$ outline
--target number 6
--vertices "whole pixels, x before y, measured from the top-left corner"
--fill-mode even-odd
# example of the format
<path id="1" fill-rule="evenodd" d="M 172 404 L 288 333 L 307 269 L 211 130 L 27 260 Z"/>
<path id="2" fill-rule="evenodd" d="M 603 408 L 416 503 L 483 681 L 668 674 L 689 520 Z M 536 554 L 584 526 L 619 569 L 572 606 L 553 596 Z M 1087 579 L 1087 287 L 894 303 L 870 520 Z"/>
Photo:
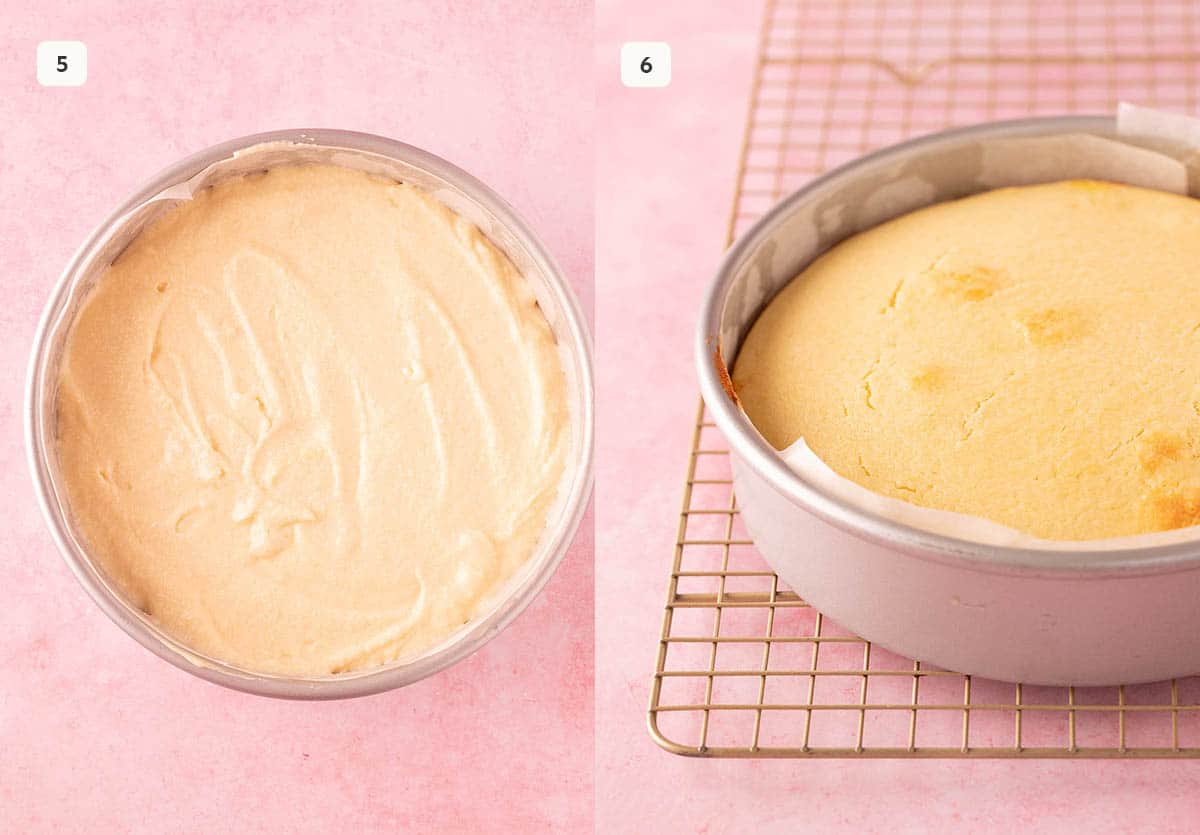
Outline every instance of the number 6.
<path id="1" fill-rule="evenodd" d="M 649 74 L 653 69 L 648 56 L 641 61 L 640 68 L 641 72 Z"/>

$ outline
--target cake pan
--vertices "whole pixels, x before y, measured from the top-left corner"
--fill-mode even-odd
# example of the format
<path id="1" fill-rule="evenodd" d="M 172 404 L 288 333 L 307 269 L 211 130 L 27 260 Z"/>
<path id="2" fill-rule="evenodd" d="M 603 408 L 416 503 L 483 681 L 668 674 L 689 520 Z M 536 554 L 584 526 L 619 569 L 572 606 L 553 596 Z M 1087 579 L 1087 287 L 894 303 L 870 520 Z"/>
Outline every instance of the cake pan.
<path id="1" fill-rule="evenodd" d="M 1039 550 L 976 543 L 914 528 L 843 502 L 791 470 L 742 411 L 730 389 L 728 374 L 742 339 L 767 301 L 818 255 L 849 235 L 922 206 L 983 191 L 981 141 L 999 138 L 1048 137 L 1081 133 L 1110 138 L 1117 130 L 1113 117 L 1076 115 L 993 123 L 926 136 L 870 154 L 817 178 L 776 206 L 730 248 L 703 302 L 694 350 L 702 394 L 714 421 L 729 441 L 735 493 L 747 529 L 761 553 L 782 579 L 821 612 L 882 647 L 949 670 L 1003 680 L 1052 685 L 1105 685 L 1154 681 L 1200 672 L 1200 542 L 1116 550 Z M 1040 164 L 1027 182 L 1065 179 Z"/>
<path id="2" fill-rule="evenodd" d="M 27 450 L 37 495 L 52 536 L 75 576 L 103 611 L 128 634 L 157 655 L 196 676 L 235 689 L 268 696 L 302 699 L 329 699 L 362 696 L 410 684 L 447 667 L 474 652 L 510 623 L 544 587 L 567 552 L 586 508 L 592 485 L 593 383 L 590 337 L 579 303 L 564 274 L 531 229 L 503 199 L 474 177 L 439 157 L 415 147 L 383 137 L 341 130 L 305 129 L 256 134 L 213 146 L 165 169 L 112 212 L 79 248 L 54 287 L 35 334 L 28 375 L 25 410 Z M 150 221 L 194 192 L 227 177 L 280 164 L 321 161 L 356 168 L 419 186 L 480 228 L 526 277 L 556 337 L 568 383 L 572 428 L 572 449 L 558 498 L 536 552 L 481 614 L 439 645 L 413 659 L 344 674 L 299 678 L 256 673 L 199 653 L 178 642 L 120 594 L 89 555 L 87 546 L 73 527 L 60 478 L 56 449 L 56 380 L 65 338 L 83 299 L 103 271 Z"/>

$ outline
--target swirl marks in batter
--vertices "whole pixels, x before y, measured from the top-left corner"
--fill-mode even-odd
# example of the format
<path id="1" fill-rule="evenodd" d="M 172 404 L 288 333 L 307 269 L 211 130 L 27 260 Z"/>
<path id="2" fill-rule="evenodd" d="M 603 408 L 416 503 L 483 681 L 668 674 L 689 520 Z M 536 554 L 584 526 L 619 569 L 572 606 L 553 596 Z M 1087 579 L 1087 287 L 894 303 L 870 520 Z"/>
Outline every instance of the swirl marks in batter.
<path id="1" fill-rule="evenodd" d="M 562 478 L 569 439 L 566 386 L 553 336 L 522 276 L 474 227 L 419 190 L 346 169 L 316 165 L 285 167 L 221 183 L 152 223 L 100 280 L 71 327 L 60 375 L 58 448 L 72 514 L 97 561 L 135 603 L 191 648 L 257 671 L 291 674 L 343 672 L 410 657 L 435 645 L 469 620 L 533 553 Z"/>

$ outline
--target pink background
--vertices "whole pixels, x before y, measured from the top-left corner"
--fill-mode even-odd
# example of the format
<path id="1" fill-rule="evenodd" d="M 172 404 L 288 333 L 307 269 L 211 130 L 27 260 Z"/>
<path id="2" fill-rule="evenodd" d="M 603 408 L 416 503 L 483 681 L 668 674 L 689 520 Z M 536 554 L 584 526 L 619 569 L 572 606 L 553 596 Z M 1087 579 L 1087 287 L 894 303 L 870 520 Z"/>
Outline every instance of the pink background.
<path id="1" fill-rule="evenodd" d="M 601 832 L 783 830 L 853 831 L 1008 828 L 1169 831 L 1199 811 L 1200 762 L 697 762 L 660 752 L 645 731 L 645 713 L 696 395 L 690 357 L 695 310 L 723 242 L 759 22 L 759 2 L 682 4 L 667 12 L 641 0 L 602 0 L 592 54 L 591 3 L 479 4 L 475 11 L 430 11 L 426 2 L 360 4 L 274 3 L 246 11 L 200 3 L 179 14 L 141 0 L 46 11 L 41 4 L 1 3 L 0 133 L 0 555 L 0 744 L 0 830 L 43 831 L 587 831 L 593 819 L 591 520 L 548 590 L 505 633 L 460 666 L 405 690 L 345 703 L 285 703 L 236 694 L 192 679 L 143 651 L 96 610 L 56 554 L 33 502 L 20 429 L 25 364 L 36 318 L 55 277 L 94 222 L 164 164 L 221 139 L 282 126 L 331 126 L 378 132 L 421 145 L 464 166 L 505 195 L 541 233 L 591 309 L 592 167 L 595 148 L 598 238 L 599 457 L 595 747 L 596 829 Z M 615 64 L 620 42 L 667 39 L 674 50 L 674 81 L 665 91 L 621 88 Z M 82 39 L 90 48 L 90 80 L 82 89 L 41 89 L 33 78 L 37 40 Z M 594 56 L 598 111 L 593 133 L 590 53 Z"/>
<path id="2" fill-rule="evenodd" d="M 697 397 L 692 360 L 693 329 L 700 301 L 723 247 L 756 51 L 761 2 L 674 5 L 668 10 L 637 0 L 605 0 L 597 4 L 597 324 L 599 339 L 597 543 L 596 756 L 597 832 L 643 832 L 652 820 L 672 832 L 923 831 L 1182 831 L 1200 811 L 1200 762 L 910 761 L 712 761 L 680 758 L 657 749 L 646 732 L 646 713 Z M 672 45 L 673 81 L 666 90 L 625 89 L 615 68 L 620 44 L 628 40 L 666 40 Z"/>
<path id="3" fill-rule="evenodd" d="M 21 422 L 25 367 L 35 323 L 53 282 L 89 229 L 127 194 L 166 164 L 218 141 L 274 128 L 320 126 L 375 132 L 422 146 L 466 168 L 504 194 L 541 234 L 592 310 L 592 189 L 591 3 L 480 3 L 473 13 L 422 2 L 209 4 L 171 13 L 168 2 L 0 4 L 0 170 L 0 590 L 0 830 L 100 832 L 584 831 L 592 820 L 592 520 L 587 518 L 575 546 L 549 587 L 508 630 L 465 663 L 414 686 L 367 699 L 321 704 L 289 703 L 243 695 L 194 679 L 152 656 L 112 625 L 79 587 L 51 543 L 35 504 L 24 455 Z M 79 89 L 39 88 L 34 77 L 35 44 L 48 39 L 79 39 L 89 47 L 89 80 Z"/>

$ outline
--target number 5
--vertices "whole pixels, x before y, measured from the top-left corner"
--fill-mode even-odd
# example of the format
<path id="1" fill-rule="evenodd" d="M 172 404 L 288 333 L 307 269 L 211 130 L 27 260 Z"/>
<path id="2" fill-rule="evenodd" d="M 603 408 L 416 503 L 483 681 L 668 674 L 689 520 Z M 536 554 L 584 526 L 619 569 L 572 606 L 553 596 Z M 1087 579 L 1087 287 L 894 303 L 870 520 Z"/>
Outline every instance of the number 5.
<path id="1" fill-rule="evenodd" d="M 653 68 L 652 64 L 651 64 L 648 56 L 641 61 L 640 68 L 641 72 L 649 74 L 648 73 L 652 72 Z"/>
<path id="2" fill-rule="evenodd" d="M 67 56 L 59 55 L 57 58 L 56 70 L 59 72 L 64 72 L 68 69 L 67 60 Z"/>

